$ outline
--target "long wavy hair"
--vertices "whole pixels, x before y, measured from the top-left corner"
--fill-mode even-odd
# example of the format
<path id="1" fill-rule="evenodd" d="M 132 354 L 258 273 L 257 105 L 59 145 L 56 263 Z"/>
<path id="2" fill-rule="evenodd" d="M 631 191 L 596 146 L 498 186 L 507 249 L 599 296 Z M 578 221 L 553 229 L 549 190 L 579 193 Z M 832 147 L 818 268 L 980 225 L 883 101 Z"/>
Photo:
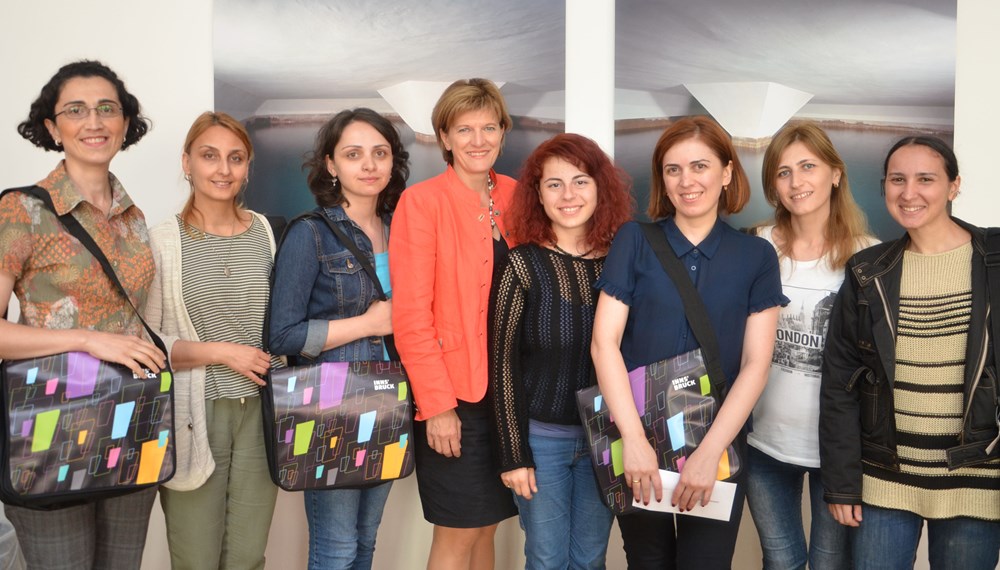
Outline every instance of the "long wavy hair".
<path id="1" fill-rule="evenodd" d="M 842 269 L 853 254 L 866 245 L 871 237 L 865 216 L 854 200 L 850 189 L 847 167 L 824 130 L 811 121 L 787 125 L 775 135 L 765 152 L 762 169 L 762 181 L 767 202 L 775 209 L 774 224 L 782 239 L 777 245 L 779 256 L 790 257 L 791 247 L 797 237 L 791 223 L 792 215 L 781 202 L 776 185 L 782 152 L 796 142 L 800 142 L 831 168 L 842 172 L 839 184 L 831 188 L 830 215 L 826 228 L 823 255 L 831 269 Z"/>

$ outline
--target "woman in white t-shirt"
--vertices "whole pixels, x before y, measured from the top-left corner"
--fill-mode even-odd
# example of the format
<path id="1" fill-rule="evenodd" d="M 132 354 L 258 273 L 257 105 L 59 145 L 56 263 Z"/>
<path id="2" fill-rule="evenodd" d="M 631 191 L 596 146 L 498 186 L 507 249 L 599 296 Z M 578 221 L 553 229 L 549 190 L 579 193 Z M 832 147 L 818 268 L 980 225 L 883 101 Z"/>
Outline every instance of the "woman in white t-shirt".
<path id="1" fill-rule="evenodd" d="M 765 153 L 762 174 L 766 198 L 775 209 L 774 223 L 756 228 L 756 233 L 773 244 L 779 256 L 783 292 L 792 301 L 781 310 L 768 384 L 753 413 L 753 432 L 749 434 L 748 504 L 760 537 L 765 569 L 810 568 L 819 570 L 851 567 L 847 530 L 833 519 L 822 501 L 818 436 L 820 375 L 826 331 L 834 300 L 843 280 L 845 263 L 857 251 L 877 242 L 868 234 L 865 218 L 850 194 L 845 164 L 824 131 L 812 122 L 788 124 L 775 136 Z M 812 519 L 808 549 L 801 514 L 803 482 L 808 473 Z"/>

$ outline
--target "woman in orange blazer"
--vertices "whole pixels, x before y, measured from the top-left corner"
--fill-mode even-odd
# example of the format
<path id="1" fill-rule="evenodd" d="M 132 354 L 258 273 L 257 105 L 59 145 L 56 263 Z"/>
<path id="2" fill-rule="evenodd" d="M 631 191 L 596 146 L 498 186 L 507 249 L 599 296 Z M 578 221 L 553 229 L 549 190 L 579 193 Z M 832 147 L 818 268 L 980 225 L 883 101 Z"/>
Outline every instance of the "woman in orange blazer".
<path id="1" fill-rule="evenodd" d="M 498 88 L 487 79 L 459 80 L 447 88 L 435 106 L 432 117 L 439 146 L 448 165 L 444 173 L 405 190 L 395 212 L 389 250 L 393 293 L 393 326 L 396 345 L 409 376 L 417 408 L 415 447 L 418 485 L 425 519 L 435 525 L 428 568 L 492 568 L 494 564 L 493 539 L 498 522 L 517 514 L 511 495 L 498 478 L 491 447 L 490 412 L 485 397 L 488 382 L 487 339 L 487 311 L 494 268 L 508 252 L 506 210 L 517 182 L 492 170 L 512 122 Z"/>

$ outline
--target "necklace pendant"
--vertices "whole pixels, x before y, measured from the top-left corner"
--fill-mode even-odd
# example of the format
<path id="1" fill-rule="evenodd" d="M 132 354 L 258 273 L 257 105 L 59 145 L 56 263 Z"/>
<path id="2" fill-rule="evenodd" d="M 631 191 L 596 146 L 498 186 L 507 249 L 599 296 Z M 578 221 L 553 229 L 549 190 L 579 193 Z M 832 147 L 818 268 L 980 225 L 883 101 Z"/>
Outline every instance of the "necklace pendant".
<path id="1" fill-rule="evenodd" d="M 228 266 L 224 266 L 223 270 L 226 278 L 230 278 L 231 276 L 231 271 L 229 267 Z"/>

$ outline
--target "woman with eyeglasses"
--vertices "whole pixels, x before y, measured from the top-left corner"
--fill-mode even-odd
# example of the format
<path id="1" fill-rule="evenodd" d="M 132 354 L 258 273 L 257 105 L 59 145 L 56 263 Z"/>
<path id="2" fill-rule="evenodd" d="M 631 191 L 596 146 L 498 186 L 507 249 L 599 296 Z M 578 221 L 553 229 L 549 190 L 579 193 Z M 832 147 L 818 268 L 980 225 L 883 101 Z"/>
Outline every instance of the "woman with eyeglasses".
<path id="1" fill-rule="evenodd" d="M 34 198 L 19 193 L 6 195 L 0 202 L 0 306 L 5 307 L 14 293 L 22 306 L 19 324 L 0 319 L 0 359 L 20 359 L 77 351 L 126 366 L 142 376 L 144 368 L 157 372 L 166 364 L 165 356 L 147 339 L 138 316 L 118 294 L 94 257 L 63 228 L 56 215 Z M 134 306 L 143 307 L 155 272 L 144 216 L 108 167 L 118 152 L 138 142 L 150 127 L 137 101 L 114 71 L 97 61 L 80 61 L 63 66 L 42 89 L 18 131 L 28 141 L 44 150 L 63 152 L 65 158 L 37 185 L 49 193 L 59 214 L 69 212 L 95 240 L 114 267 Z M 49 570 L 88 568 L 135 569 L 141 564 L 149 516 L 157 489 L 151 488 L 125 495 L 49 511 L 6 506 L 6 513 L 14 525 L 29 567 Z"/>

